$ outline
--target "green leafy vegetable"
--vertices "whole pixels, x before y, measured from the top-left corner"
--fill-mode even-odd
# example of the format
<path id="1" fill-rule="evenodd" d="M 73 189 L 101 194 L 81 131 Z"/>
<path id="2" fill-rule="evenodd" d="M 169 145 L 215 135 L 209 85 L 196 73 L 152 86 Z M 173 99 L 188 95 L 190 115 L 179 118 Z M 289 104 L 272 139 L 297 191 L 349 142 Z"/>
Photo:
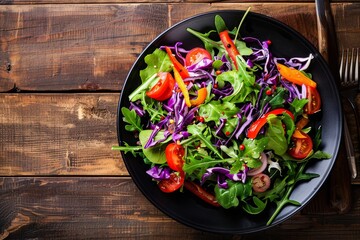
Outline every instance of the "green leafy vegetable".
<path id="1" fill-rule="evenodd" d="M 144 130 L 140 132 L 139 137 L 140 142 L 143 148 L 143 152 L 144 154 L 150 162 L 158 164 L 161 164 L 166 162 L 166 158 L 165 153 L 166 144 L 162 144 L 152 147 L 144 149 L 144 147 L 146 144 L 152 132 L 152 130 Z M 157 135 L 158 139 L 159 137 L 163 137 L 163 131 L 160 131 Z"/>
<path id="2" fill-rule="evenodd" d="M 159 49 L 155 49 L 153 53 L 145 56 L 144 60 L 147 65 L 146 69 L 140 70 L 140 76 L 143 84 L 147 79 L 148 79 L 155 74 L 159 72 L 170 72 L 172 69 L 172 64 L 166 52 Z"/>
<path id="3" fill-rule="evenodd" d="M 132 132 L 135 131 L 141 131 L 142 129 L 141 120 L 134 110 L 129 110 L 128 108 L 124 107 L 122 107 L 121 110 L 123 117 L 124 115 L 123 120 L 126 124 L 127 123 L 129 124 L 125 125 L 125 129 Z"/>

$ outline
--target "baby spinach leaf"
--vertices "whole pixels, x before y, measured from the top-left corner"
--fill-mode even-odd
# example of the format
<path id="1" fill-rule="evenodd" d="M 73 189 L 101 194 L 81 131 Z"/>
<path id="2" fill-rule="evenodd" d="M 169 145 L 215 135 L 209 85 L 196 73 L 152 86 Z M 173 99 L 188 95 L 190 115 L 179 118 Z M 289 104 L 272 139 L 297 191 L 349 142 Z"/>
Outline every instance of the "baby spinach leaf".
<path id="1" fill-rule="evenodd" d="M 265 136 L 268 137 L 269 141 L 268 142 L 267 149 L 269 149 L 273 150 L 275 154 L 282 156 L 285 152 L 286 153 L 288 147 L 287 140 L 285 136 L 284 127 L 283 129 L 282 122 L 279 117 L 276 116 L 271 114 L 267 117 L 268 127 Z"/>
<path id="2" fill-rule="evenodd" d="M 251 185 L 251 180 L 246 183 L 239 182 L 227 181 L 229 187 L 227 189 L 221 188 L 217 185 L 215 186 L 214 190 L 216 198 L 219 204 L 226 209 L 228 209 L 232 207 L 236 207 L 239 205 L 240 201 L 244 201 L 252 194 Z"/>
<path id="3" fill-rule="evenodd" d="M 165 149 L 167 145 L 165 144 L 158 144 L 153 147 L 151 147 L 144 149 L 144 147 L 146 144 L 152 132 L 152 130 L 144 130 L 139 133 L 139 139 L 142 146 L 143 152 L 146 157 L 150 162 L 158 164 L 161 164 L 166 162 Z M 160 137 L 163 137 L 163 131 L 161 131 L 155 136 L 155 140 L 156 139 Z"/>
<path id="4" fill-rule="evenodd" d="M 159 72 L 170 72 L 172 69 L 172 64 L 166 52 L 163 51 L 159 49 L 155 49 L 153 53 L 145 56 L 144 60 L 147 65 L 146 69 L 140 70 L 140 76 L 143 84 L 149 77 L 150 77 Z"/>

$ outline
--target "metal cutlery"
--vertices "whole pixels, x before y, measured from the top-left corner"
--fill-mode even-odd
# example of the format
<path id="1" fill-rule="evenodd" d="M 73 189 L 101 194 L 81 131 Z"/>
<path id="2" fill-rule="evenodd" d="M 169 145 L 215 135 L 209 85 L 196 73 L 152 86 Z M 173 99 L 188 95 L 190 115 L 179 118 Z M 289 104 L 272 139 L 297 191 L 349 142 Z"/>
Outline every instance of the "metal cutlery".
<path id="1" fill-rule="evenodd" d="M 328 64 L 338 86 L 340 91 L 341 85 L 340 83 L 339 64 L 338 60 L 339 58 L 337 40 L 335 28 L 332 16 L 330 4 L 329 0 L 315 0 L 316 6 L 316 10 L 318 22 L 318 26 L 320 26 L 319 33 L 319 49 L 323 56 L 328 62 Z M 348 162 L 349 167 L 352 178 L 355 178 L 357 174 L 356 171 L 355 154 L 353 144 L 351 140 L 351 136 L 344 115 L 344 140 Z"/>
<path id="2" fill-rule="evenodd" d="M 360 93 L 359 70 L 359 48 L 354 49 L 343 49 L 342 51 L 339 72 L 341 84 L 341 88 L 340 92 L 343 97 L 350 105 L 354 113 L 357 130 L 357 136 L 360 140 L 359 133 L 359 121 L 358 108 L 356 104 L 356 96 Z M 351 173 L 352 178 L 356 178 L 357 175 L 355 155 L 351 139 L 349 135 L 345 135 L 345 143 L 347 147 L 347 156 L 348 156 Z M 344 130 L 349 132 L 346 120 L 345 118 L 344 123 Z"/>

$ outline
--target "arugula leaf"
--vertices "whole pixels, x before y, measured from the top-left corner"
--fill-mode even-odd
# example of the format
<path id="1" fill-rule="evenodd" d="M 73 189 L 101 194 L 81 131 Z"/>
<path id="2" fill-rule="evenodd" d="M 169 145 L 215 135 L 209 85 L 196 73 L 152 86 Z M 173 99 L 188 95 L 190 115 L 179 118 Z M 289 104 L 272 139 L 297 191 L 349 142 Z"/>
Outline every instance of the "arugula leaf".
<path id="1" fill-rule="evenodd" d="M 223 159 L 222 155 L 218 152 L 218 151 L 208 139 L 204 136 L 203 132 L 206 127 L 207 126 L 203 124 L 199 125 L 191 124 L 193 125 L 188 125 L 187 130 L 192 136 L 197 138 L 203 142 L 206 146 L 208 148 L 213 152 L 214 152 L 217 157 L 221 159 Z"/>
<path id="2" fill-rule="evenodd" d="M 267 201 L 264 202 L 257 197 L 255 196 L 253 196 L 252 200 L 255 205 L 255 207 L 249 203 L 248 203 L 242 207 L 247 213 L 255 215 L 260 213 L 265 209 L 267 205 Z"/>
<path id="3" fill-rule="evenodd" d="M 227 119 L 234 116 L 235 114 L 239 112 L 239 108 L 233 103 L 229 102 L 212 101 L 205 104 L 202 104 L 199 109 L 199 115 L 203 117 L 206 123 L 207 122 L 213 121 L 218 122 L 220 118 L 227 118 Z"/>
<path id="4" fill-rule="evenodd" d="M 265 149 L 268 143 L 268 140 L 265 136 L 264 138 L 256 139 L 251 139 L 245 138 L 243 142 L 243 143 L 245 147 L 243 151 L 240 151 L 239 155 L 240 159 L 242 157 L 249 157 L 257 159 L 259 159 L 261 154 Z"/>
<path id="5" fill-rule="evenodd" d="M 128 123 L 128 125 L 125 125 L 125 129 L 132 132 L 135 131 L 141 131 L 142 129 L 141 121 L 140 116 L 137 115 L 135 111 L 136 110 L 129 110 L 128 108 L 124 107 L 122 107 L 121 110 L 123 116 L 123 121 L 126 123 Z"/>
<path id="6" fill-rule="evenodd" d="M 125 142 L 124 143 L 125 146 L 114 146 L 110 149 L 113 150 L 123 151 L 126 154 L 130 152 L 133 156 L 135 156 L 139 155 L 140 151 L 142 150 L 142 146 L 131 146 Z"/>
<path id="7" fill-rule="evenodd" d="M 318 176 L 318 174 L 306 173 L 304 173 L 305 168 L 307 163 L 307 161 L 300 164 L 299 168 L 295 168 L 298 170 L 297 171 L 294 177 L 293 181 L 287 183 L 288 186 L 283 188 L 285 190 L 285 194 L 281 194 L 282 198 L 276 201 L 275 202 L 277 206 L 274 212 L 270 218 L 267 223 L 267 225 L 270 225 L 283 208 L 288 204 L 296 205 L 297 206 L 301 205 L 300 203 L 294 200 L 289 199 L 290 195 L 295 187 L 297 182 L 304 180 L 309 180 L 313 178 Z"/>
<path id="8" fill-rule="evenodd" d="M 201 175 L 207 170 L 205 169 L 210 168 L 220 163 L 233 162 L 233 160 L 232 158 L 224 159 L 215 159 L 215 161 L 212 157 L 208 156 L 204 156 L 200 159 L 195 158 L 197 157 L 192 156 L 188 156 L 188 162 L 184 164 L 183 169 L 185 173 L 191 174 L 195 171 L 199 170 L 202 173 L 199 175 L 203 176 Z"/>
<path id="9" fill-rule="evenodd" d="M 235 70 L 224 72 L 218 75 L 216 79 L 220 88 L 222 88 L 225 84 L 225 82 L 229 82 L 233 88 L 233 93 L 230 95 L 223 98 L 224 101 L 228 101 L 234 103 L 242 103 L 251 99 L 250 96 L 252 93 L 257 95 L 258 91 L 255 86 L 254 88 L 255 82 L 255 76 L 246 71 L 245 66 L 238 62 L 239 70 Z"/>
<path id="10" fill-rule="evenodd" d="M 212 30 L 206 33 L 201 33 L 194 30 L 190 28 L 187 28 L 187 31 L 197 37 L 203 42 L 205 49 L 209 52 L 210 52 L 214 57 L 215 53 L 214 49 L 218 50 L 218 56 L 220 56 L 225 53 L 225 50 L 221 41 L 215 41 L 209 38 L 210 34 L 216 32 L 215 30 Z"/>

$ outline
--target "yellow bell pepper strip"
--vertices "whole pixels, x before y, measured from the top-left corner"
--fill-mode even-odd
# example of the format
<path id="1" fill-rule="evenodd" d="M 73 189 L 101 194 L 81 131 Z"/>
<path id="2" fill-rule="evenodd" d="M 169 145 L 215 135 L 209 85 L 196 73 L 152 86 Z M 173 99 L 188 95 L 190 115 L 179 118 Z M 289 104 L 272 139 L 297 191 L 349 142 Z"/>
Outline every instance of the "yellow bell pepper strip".
<path id="1" fill-rule="evenodd" d="M 187 87 L 182 78 L 178 70 L 175 67 L 173 68 L 175 81 L 177 82 L 178 86 L 183 94 L 185 101 L 186 105 L 189 107 L 191 107 L 191 104 L 188 89 L 187 91 Z"/>
<path id="2" fill-rule="evenodd" d="M 305 75 L 303 73 L 296 69 L 290 68 L 284 65 L 277 63 L 277 68 L 281 76 L 287 80 L 298 85 L 302 85 L 303 84 L 311 87 L 316 88 L 317 84 L 312 80 Z"/>
<path id="3" fill-rule="evenodd" d="M 182 79 L 188 78 L 190 76 L 188 71 L 175 57 L 172 53 L 171 49 L 170 48 L 166 46 L 165 48 L 168 55 L 174 67 L 179 73 L 181 75 Z"/>
<path id="4" fill-rule="evenodd" d="M 236 56 L 240 54 L 233 41 L 230 37 L 229 34 L 228 30 L 225 30 L 221 32 L 220 31 L 219 36 L 229 56 L 233 62 L 234 64 L 236 69 L 238 69 L 237 63 L 236 60 Z"/>
<path id="5" fill-rule="evenodd" d="M 197 92 L 198 94 L 196 98 L 195 99 L 191 99 L 190 101 L 192 106 L 197 106 L 205 102 L 205 100 L 207 96 L 207 91 L 206 87 L 202 87 L 204 88 L 200 88 Z"/>

